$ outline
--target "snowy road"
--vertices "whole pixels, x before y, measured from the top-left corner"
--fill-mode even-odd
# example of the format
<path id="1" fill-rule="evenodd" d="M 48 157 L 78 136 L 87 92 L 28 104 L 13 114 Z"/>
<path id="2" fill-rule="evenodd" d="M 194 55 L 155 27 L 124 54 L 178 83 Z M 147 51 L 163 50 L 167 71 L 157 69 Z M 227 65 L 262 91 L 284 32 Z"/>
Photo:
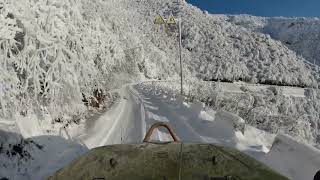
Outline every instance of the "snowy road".
<path id="1" fill-rule="evenodd" d="M 148 128 L 156 122 L 165 122 L 169 123 L 176 134 L 183 142 L 194 142 L 217 143 L 236 148 L 250 155 L 267 164 L 271 167 L 294 180 L 311 179 L 320 166 L 320 152 L 314 148 L 296 142 L 285 136 L 278 136 L 275 141 L 275 135 L 264 132 L 250 126 L 245 126 L 243 133 L 235 129 L 234 124 L 243 123 L 242 119 L 235 115 L 225 112 L 203 111 L 200 103 L 190 104 L 184 103 L 181 97 L 176 97 L 173 95 L 141 84 L 139 85 L 128 85 L 119 90 L 121 97 L 119 101 L 108 111 L 99 118 L 90 129 L 87 130 L 86 134 L 80 137 L 81 141 L 90 149 L 95 147 L 113 144 L 141 143 Z M 161 129 L 152 135 L 152 139 L 165 141 L 171 140 L 166 130 Z"/>
<path id="2" fill-rule="evenodd" d="M 119 101 L 107 112 L 100 117 L 91 128 L 87 130 L 86 134 L 80 137 L 82 142 L 88 147 L 92 148 L 105 145 L 113 144 L 132 143 L 137 143 L 142 141 L 145 130 L 144 121 L 144 116 L 143 103 L 138 99 L 139 97 L 136 91 L 133 90 L 131 85 L 130 87 L 129 85 L 119 90 L 121 97 Z"/>
<path id="3" fill-rule="evenodd" d="M 158 92 L 154 93 L 154 90 L 149 89 L 136 85 L 133 86 L 129 85 L 120 90 L 121 98 L 120 100 L 113 108 L 98 119 L 93 127 L 87 131 L 86 135 L 81 137 L 82 141 L 90 148 L 111 144 L 134 143 L 141 143 L 146 132 L 149 127 L 156 122 L 166 122 L 170 124 L 179 138 L 183 141 L 188 142 L 214 142 L 231 143 L 232 145 L 235 135 L 233 128 L 231 128 L 232 124 L 225 124 L 224 132 L 214 130 L 219 124 L 219 128 L 224 125 L 217 121 L 213 121 L 215 116 L 201 111 L 201 108 L 198 104 L 190 106 L 186 104 L 178 97 L 176 98 L 165 93 Z M 170 140 L 166 131 L 161 129 L 152 137 L 157 140 Z"/>

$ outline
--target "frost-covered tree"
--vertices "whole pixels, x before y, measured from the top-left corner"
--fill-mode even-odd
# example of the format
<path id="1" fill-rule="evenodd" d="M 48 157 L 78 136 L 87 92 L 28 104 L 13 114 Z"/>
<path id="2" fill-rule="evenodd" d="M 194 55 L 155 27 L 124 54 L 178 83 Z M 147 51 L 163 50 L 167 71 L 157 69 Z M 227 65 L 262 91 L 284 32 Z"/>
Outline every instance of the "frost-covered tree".
<path id="1" fill-rule="evenodd" d="M 103 20 L 104 7 L 103 2 L 98 0 L 94 3 L 78 0 L 69 0 L 65 1 L 59 0 L 36 1 L 30 0 L 19 0 L 17 1 L 3 1 L 0 12 L 0 23 L 1 27 L 0 34 L 0 57 L 1 69 L 0 78 L 1 90 L 0 94 L 1 99 L 0 103 L 2 116 L 11 116 L 17 112 L 24 116 L 30 113 L 35 113 L 39 115 L 45 113 L 49 114 L 53 118 L 67 114 L 71 115 L 84 111 L 83 97 L 95 99 L 94 92 L 98 89 L 106 89 L 109 83 L 105 81 L 110 74 L 115 66 L 120 66 L 124 53 L 116 45 L 112 33 Z M 17 36 L 22 42 L 17 41 Z M 90 6 L 92 4 L 96 5 L 94 7 Z"/>

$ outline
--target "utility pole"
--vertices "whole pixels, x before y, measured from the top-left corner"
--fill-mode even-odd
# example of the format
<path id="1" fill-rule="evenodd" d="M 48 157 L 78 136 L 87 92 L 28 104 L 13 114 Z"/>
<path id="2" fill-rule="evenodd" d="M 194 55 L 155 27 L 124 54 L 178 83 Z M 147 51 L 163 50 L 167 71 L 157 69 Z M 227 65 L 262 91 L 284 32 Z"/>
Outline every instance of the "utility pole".
<path id="1" fill-rule="evenodd" d="M 180 66 L 180 70 L 181 86 L 181 95 L 183 95 L 183 72 L 182 57 L 182 28 L 181 24 L 182 22 L 182 18 L 180 18 L 178 23 L 179 25 L 179 50 Z"/>
<path id="2" fill-rule="evenodd" d="M 157 16 L 154 22 L 154 24 L 162 25 L 165 24 L 169 25 L 172 24 L 178 25 L 179 35 L 179 55 L 180 73 L 180 92 L 182 96 L 184 92 L 183 89 L 183 72 L 182 55 L 182 18 L 176 19 L 172 16 L 166 19 L 160 16 Z"/>
<path id="3" fill-rule="evenodd" d="M 179 26 L 178 24 L 179 28 L 179 50 L 180 66 L 180 70 L 181 86 L 181 94 L 182 96 L 184 92 L 183 91 L 183 72 L 182 57 L 182 17 L 181 13 L 177 13 L 181 15 L 180 16 L 178 22 Z M 178 6 L 182 7 L 181 6 L 181 0 L 177 0 L 178 4 Z M 180 9 L 179 10 L 180 12 Z"/>

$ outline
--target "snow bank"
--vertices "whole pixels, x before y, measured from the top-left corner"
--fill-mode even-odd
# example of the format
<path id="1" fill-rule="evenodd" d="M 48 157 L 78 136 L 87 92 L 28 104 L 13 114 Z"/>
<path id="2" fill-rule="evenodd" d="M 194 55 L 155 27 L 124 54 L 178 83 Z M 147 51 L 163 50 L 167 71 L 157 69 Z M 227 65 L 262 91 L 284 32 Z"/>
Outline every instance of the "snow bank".
<path id="1" fill-rule="evenodd" d="M 21 135 L 0 130 L 0 179 L 5 178 L 18 180 L 33 179 L 43 179 L 51 175 L 56 171 L 69 163 L 74 159 L 79 156 L 88 151 L 88 149 L 81 145 L 74 142 L 68 141 L 60 137 L 56 136 L 39 136 L 27 139 L 22 138 Z"/>
<path id="2" fill-rule="evenodd" d="M 317 147 L 319 143 L 318 130 L 319 114 L 318 114 L 320 106 L 318 97 L 319 91 L 314 89 L 308 89 L 288 87 L 282 87 L 266 85 L 258 85 L 243 83 L 202 82 L 204 81 L 191 80 L 193 81 L 185 81 L 190 85 L 185 87 L 186 101 L 193 102 L 200 101 L 218 111 L 226 111 L 236 114 L 245 120 L 247 124 L 249 124 L 259 129 L 272 133 L 277 133 L 282 131 L 300 140 Z M 161 82 L 148 82 L 142 83 L 151 90 L 154 89 L 161 89 L 164 91 L 172 92 L 172 94 L 179 94 L 179 83 L 170 81 L 166 82 L 159 81 Z M 237 92 L 233 90 L 237 88 Z"/>
<path id="3" fill-rule="evenodd" d="M 20 118 L 16 121 L 19 129 L 22 136 L 22 137 L 26 138 L 30 138 L 31 137 L 43 135 L 43 130 L 41 126 L 39 121 L 38 120 L 37 116 L 34 115 L 32 116 Z"/>
<path id="4" fill-rule="evenodd" d="M 280 134 L 276 138 L 273 144 L 270 152 L 261 160 L 268 165 L 272 167 L 279 172 L 294 180 L 309 179 L 313 179 L 314 176 L 319 169 L 320 165 L 320 151 L 309 145 L 302 143 L 300 143 L 293 139 L 293 138 L 286 135 Z"/>

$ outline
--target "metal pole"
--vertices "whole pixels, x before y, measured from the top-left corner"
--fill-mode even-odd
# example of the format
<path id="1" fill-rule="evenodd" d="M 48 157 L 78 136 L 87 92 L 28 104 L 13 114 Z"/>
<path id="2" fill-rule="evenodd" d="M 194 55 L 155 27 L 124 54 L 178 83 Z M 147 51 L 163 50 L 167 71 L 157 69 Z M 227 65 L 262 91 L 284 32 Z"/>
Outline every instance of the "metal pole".
<path id="1" fill-rule="evenodd" d="M 182 18 L 180 18 L 179 21 L 179 49 L 180 65 L 180 70 L 181 86 L 181 95 L 183 95 L 183 73 L 182 58 L 182 32 L 181 27 L 182 29 L 181 24 Z"/>

